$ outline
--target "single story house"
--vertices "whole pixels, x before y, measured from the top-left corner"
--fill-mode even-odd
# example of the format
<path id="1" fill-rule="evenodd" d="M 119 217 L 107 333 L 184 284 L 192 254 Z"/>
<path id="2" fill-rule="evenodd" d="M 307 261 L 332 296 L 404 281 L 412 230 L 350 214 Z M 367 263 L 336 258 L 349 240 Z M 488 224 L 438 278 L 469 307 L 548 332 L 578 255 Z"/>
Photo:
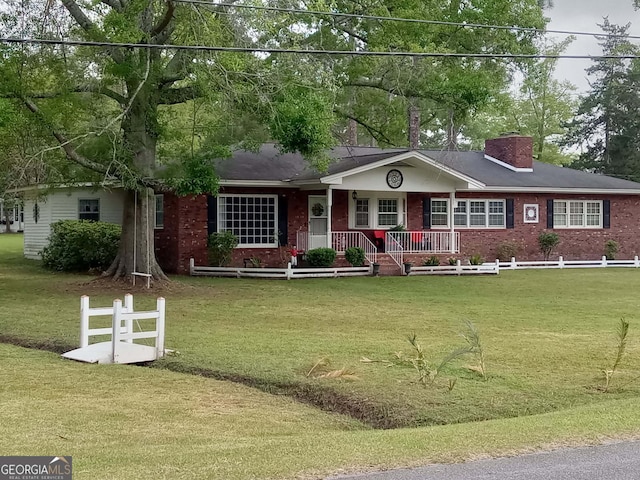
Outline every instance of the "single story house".
<path id="1" fill-rule="evenodd" d="M 348 246 L 363 246 L 370 261 L 398 263 L 401 258 L 416 260 L 433 255 L 466 259 L 475 254 L 493 261 L 501 244 L 508 242 L 518 246 L 518 259 L 541 259 L 537 236 L 544 231 L 556 232 L 561 240 L 556 252 L 568 259 L 598 259 L 603 255 L 606 241 L 613 240 L 619 244 L 619 258 L 629 258 L 640 253 L 640 183 L 550 165 L 533 160 L 531 137 L 508 135 L 486 141 L 485 151 L 440 151 L 348 146 L 331 149 L 333 161 L 326 172 L 313 171 L 299 154 L 280 153 L 276 145 L 264 144 L 258 152 L 237 150 L 231 158 L 214 161 L 221 180 L 218 196 L 205 195 L 178 197 L 171 194 L 156 195 L 156 255 L 163 268 L 169 272 L 188 273 L 190 257 L 199 265 L 207 265 L 207 235 L 230 230 L 240 239 L 232 260 L 239 267 L 246 258 L 259 258 L 263 265 L 276 266 L 287 260 L 286 247 L 296 245 L 299 252 L 318 247 L 331 247 L 342 253 Z M 25 198 L 25 256 L 33 257 L 45 245 L 49 222 L 64 218 L 85 218 L 119 222 L 121 218 L 122 192 L 76 188 L 52 193 L 45 202 Z"/>

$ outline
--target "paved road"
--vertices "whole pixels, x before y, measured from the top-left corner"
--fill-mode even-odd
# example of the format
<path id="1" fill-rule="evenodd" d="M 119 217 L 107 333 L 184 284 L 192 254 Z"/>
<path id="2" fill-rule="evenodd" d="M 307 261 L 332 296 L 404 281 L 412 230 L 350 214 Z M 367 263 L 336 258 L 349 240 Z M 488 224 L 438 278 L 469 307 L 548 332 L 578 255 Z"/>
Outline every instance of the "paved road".
<path id="1" fill-rule="evenodd" d="M 640 440 L 629 442 L 612 443 L 600 446 L 560 450 L 552 452 L 523 455 L 515 457 L 476 461 L 462 464 L 442 465 L 441 464 L 411 469 L 392 470 L 385 472 L 335 477 L 331 477 L 336 480 L 547 480 L 640 480 Z"/>

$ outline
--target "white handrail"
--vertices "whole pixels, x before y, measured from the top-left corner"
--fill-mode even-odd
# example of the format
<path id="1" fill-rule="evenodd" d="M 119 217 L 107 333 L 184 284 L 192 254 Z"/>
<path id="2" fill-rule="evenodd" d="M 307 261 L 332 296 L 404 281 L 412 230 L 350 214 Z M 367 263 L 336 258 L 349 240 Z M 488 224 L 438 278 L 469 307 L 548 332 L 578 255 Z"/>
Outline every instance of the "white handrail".
<path id="1" fill-rule="evenodd" d="M 385 240 L 386 248 L 386 252 L 394 261 L 398 266 L 402 266 L 403 262 L 403 246 L 399 242 L 395 236 L 399 233 L 408 233 L 406 232 L 399 232 L 396 231 L 392 232 L 386 232 Z"/>

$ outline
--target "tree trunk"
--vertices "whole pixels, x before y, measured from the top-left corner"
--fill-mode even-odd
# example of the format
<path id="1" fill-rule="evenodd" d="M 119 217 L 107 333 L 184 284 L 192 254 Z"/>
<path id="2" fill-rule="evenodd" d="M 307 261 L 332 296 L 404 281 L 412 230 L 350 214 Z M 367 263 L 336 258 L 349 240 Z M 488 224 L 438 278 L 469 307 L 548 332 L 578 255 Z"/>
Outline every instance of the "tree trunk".
<path id="1" fill-rule="evenodd" d="M 155 207 L 155 197 L 152 189 L 142 188 L 138 191 L 127 189 L 124 203 L 121 241 L 117 257 L 104 275 L 111 277 L 115 280 L 137 278 L 146 283 L 146 277 L 135 274 L 151 275 L 151 281 L 169 281 L 157 262 L 155 254 L 154 229 Z M 139 79 L 135 79 L 126 85 L 129 93 L 138 92 L 130 99 L 130 107 L 122 124 L 125 145 L 132 156 L 132 162 L 137 172 L 146 177 L 153 177 L 156 163 L 157 125 L 154 120 L 157 116 L 157 93 L 149 81 L 141 85 Z"/>
<path id="2" fill-rule="evenodd" d="M 417 103 L 417 99 L 413 98 L 409 99 L 408 115 L 409 137 L 409 148 L 415 150 L 419 149 L 420 139 L 420 128 L 421 122 L 419 105 L 418 107 Z"/>
<path id="3" fill-rule="evenodd" d="M 348 145 L 353 146 L 358 146 L 357 123 L 354 119 L 349 119 L 348 123 L 347 132 L 347 141 Z"/>
<path id="4" fill-rule="evenodd" d="M 151 281 L 169 281 L 157 262 L 155 254 L 154 241 L 154 230 L 155 198 L 154 193 L 150 188 L 140 192 L 126 191 L 123 212 L 122 232 L 119 250 L 115 260 L 104 275 L 116 280 L 121 279 L 132 281 L 135 276 L 140 283 L 146 283 L 146 276 L 134 274 L 151 274 Z"/>

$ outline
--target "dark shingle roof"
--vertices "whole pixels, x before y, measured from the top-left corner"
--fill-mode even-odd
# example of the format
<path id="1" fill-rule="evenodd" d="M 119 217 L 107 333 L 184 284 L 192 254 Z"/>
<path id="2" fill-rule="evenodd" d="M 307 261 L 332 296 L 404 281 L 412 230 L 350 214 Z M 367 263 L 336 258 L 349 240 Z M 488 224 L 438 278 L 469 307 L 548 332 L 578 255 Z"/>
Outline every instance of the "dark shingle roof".
<path id="1" fill-rule="evenodd" d="M 575 170 L 534 161 L 533 172 L 515 172 L 485 158 L 483 151 L 450 151 L 420 150 L 420 153 L 454 170 L 485 184 L 487 188 L 564 189 L 640 190 L 640 183 Z M 335 160 L 329 167 L 328 172 L 320 173 L 311 168 L 299 154 L 281 153 L 275 144 L 265 144 L 256 152 L 241 150 L 234 152 L 232 158 L 215 161 L 218 174 L 224 180 L 269 181 L 309 181 L 318 180 L 325 176 L 346 172 L 352 169 L 396 156 L 411 151 L 407 149 L 383 149 L 375 147 L 336 147 L 328 153 Z"/>

